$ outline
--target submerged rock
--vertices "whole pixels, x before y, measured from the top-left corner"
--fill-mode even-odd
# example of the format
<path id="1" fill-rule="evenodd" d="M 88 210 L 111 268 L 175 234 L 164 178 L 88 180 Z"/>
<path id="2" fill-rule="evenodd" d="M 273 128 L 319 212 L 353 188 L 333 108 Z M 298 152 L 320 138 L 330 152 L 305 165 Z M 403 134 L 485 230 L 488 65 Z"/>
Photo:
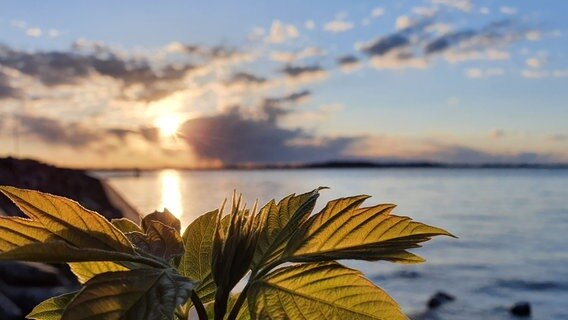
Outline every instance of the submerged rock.
<path id="1" fill-rule="evenodd" d="M 524 302 L 518 302 L 513 305 L 509 310 L 512 315 L 519 317 L 527 317 L 531 316 L 531 307 L 529 302 L 522 301 Z"/>
<path id="2" fill-rule="evenodd" d="M 434 294 L 429 300 L 427 304 L 427 305 L 429 309 L 433 309 L 437 308 L 443 304 L 456 300 L 454 296 L 442 291 L 439 291 Z"/>

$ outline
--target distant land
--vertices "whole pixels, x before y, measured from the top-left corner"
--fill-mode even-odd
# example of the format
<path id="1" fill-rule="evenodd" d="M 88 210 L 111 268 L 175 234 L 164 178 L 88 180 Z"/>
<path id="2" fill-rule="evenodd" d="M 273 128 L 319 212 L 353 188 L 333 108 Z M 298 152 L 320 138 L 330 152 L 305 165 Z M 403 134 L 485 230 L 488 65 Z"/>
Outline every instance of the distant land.
<path id="1" fill-rule="evenodd" d="M 151 171 L 167 169 L 184 170 L 271 170 L 277 169 L 286 170 L 317 169 L 374 169 L 407 168 L 429 168 L 452 169 L 478 169 L 482 168 L 493 169 L 568 169 L 568 163 L 553 163 L 549 164 L 535 163 L 487 163 L 479 164 L 457 163 L 449 163 L 422 161 L 378 162 L 355 160 L 335 160 L 333 161 L 317 162 L 294 164 L 229 164 L 224 166 L 212 167 L 168 167 L 146 168 L 118 168 L 108 169 L 84 168 L 84 170 L 101 171 Z"/>
<path id="2" fill-rule="evenodd" d="M 128 171 L 135 172 L 165 170 L 164 169 L 207 171 L 208 170 L 267 170 L 280 169 L 284 170 L 288 169 L 292 170 L 311 169 L 370 169 L 411 168 L 456 169 L 477 169 L 481 168 L 494 169 L 568 169 L 568 163 L 485 163 L 479 164 L 457 163 L 451 163 L 424 161 L 377 161 L 355 160 L 333 160 L 331 161 L 303 163 L 279 164 L 256 164 L 252 163 L 240 164 L 229 164 L 224 166 L 208 167 L 190 167 L 192 166 L 179 167 L 159 166 L 151 168 L 122 167 L 110 168 L 102 168 L 90 167 L 80 168 L 74 167 L 73 169 L 88 171 Z M 32 159 L 16 159 L 24 161 L 35 161 L 43 164 L 42 160 Z M 0 158 L 0 161 L 5 160 L 17 160 L 11 157 Z M 58 167 L 62 166 L 54 165 Z"/>

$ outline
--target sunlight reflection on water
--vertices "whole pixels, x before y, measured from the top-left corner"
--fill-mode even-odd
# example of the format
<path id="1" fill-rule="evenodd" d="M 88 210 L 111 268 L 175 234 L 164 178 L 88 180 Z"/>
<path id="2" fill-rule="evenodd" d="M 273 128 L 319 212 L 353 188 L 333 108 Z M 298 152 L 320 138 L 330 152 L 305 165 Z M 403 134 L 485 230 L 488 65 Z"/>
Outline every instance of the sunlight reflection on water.
<path id="1" fill-rule="evenodd" d="M 167 209 L 177 217 L 179 218 L 183 216 L 184 210 L 181 188 L 180 177 L 180 172 L 173 170 L 164 170 L 159 172 L 159 179 L 161 186 L 161 198 L 160 209 Z"/>

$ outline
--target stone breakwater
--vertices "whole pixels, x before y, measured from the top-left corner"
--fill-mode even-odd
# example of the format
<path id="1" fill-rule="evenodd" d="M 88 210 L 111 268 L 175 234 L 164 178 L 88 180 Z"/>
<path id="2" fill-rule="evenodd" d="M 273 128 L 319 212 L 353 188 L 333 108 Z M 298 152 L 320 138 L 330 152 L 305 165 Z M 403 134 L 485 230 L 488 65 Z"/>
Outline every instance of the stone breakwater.
<path id="1" fill-rule="evenodd" d="M 81 170 L 59 168 L 41 163 L 33 160 L 23 160 L 11 158 L 0 158 L 0 185 L 6 185 L 36 190 L 66 197 L 76 201 L 86 208 L 97 212 L 109 219 L 126 217 L 135 221 L 139 220 L 139 214 L 115 191 L 103 181 L 90 176 Z M 38 263 L 16 262 L 0 262 L 0 319 L 7 320 L 24 319 L 25 315 L 38 303 L 50 297 L 79 289 L 77 281 L 66 265 L 50 265 Z M 0 194 L 0 215 L 17 216 L 23 216 L 18 208 L 14 205 L 4 196 Z"/>

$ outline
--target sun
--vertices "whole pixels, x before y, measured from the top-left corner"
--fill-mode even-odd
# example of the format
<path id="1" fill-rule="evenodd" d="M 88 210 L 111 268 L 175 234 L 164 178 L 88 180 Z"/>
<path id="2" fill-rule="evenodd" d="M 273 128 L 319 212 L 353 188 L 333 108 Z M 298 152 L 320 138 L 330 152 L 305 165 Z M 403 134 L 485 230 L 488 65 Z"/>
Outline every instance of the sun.
<path id="1" fill-rule="evenodd" d="M 172 115 L 164 115 L 154 120 L 154 125 L 159 129 L 161 137 L 171 137 L 175 136 L 179 129 L 181 125 L 182 121 L 179 117 Z"/>

